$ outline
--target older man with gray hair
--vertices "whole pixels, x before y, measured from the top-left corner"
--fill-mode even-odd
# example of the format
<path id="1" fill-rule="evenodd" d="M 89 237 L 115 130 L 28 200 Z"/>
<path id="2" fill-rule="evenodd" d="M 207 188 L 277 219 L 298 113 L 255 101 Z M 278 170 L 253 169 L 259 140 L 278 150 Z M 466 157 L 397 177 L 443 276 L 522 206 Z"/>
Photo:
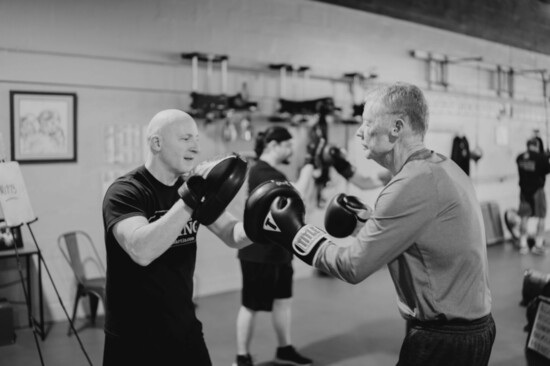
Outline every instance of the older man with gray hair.
<path id="1" fill-rule="evenodd" d="M 257 217 L 249 217 L 245 211 L 244 225 L 248 236 L 255 241 L 264 239 L 268 243 L 282 245 L 304 261 L 348 283 L 359 283 L 384 266 L 388 266 L 397 294 L 398 309 L 407 322 L 407 331 L 399 356 L 398 366 L 460 365 L 479 366 L 488 364 L 496 331 L 491 312 L 491 294 L 489 289 L 487 256 L 483 218 L 475 190 L 469 177 L 450 159 L 425 147 L 424 137 L 428 129 L 428 106 L 422 91 L 416 86 L 405 83 L 397 83 L 373 89 L 366 98 L 362 123 L 357 133 L 365 152 L 365 158 L 373 160 L 390 171 L 393 177 L 382 190 L 376 201 L 374 210 L 366 223 L 353 219 L 355 207 L 328 207 L 326 214 L 332 221 L 344 223 L 351 220 L 361 227 L 354 241 L 349 245 L 339 245 L 322 230 L 303 221 L 303 204 L 297 195 L 279 185 L 271 188 L 278 193 L 275 199 L 269 191 L 270 187 L 261 187 L 261 197 L 252 192 L 246 206 Z M 261 224 L 267 216 L 281 232 L 270 232 L 263 229 Z M 340 206 L 347 206 L 344 199 Z"/>

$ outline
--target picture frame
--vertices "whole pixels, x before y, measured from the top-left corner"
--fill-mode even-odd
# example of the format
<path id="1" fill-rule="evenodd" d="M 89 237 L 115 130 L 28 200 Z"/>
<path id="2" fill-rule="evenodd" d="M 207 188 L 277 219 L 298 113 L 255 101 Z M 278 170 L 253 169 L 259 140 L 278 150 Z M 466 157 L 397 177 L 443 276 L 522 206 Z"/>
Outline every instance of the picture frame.
<path id="1" fill-rule="evenodd" d="M 10 91 L 10 102 L 11 112 L 10 116 L 11 126 L 10 140 L 11 144 L 11 159 L 21 164 L 32 163 L 60 163 L 77 161 L 77 93 L 40 92 L 32 91 Z"/>

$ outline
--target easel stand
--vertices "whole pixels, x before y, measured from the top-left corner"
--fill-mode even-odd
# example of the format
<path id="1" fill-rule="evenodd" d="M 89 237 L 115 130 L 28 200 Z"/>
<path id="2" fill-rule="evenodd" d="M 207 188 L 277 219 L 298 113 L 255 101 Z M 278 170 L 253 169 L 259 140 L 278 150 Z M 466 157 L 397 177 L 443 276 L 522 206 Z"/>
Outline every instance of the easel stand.
<path id="1" fill-rule="evenodd" d="M 35 220 L 24 224 L 28 228 L 37 251 L 39 260 L 44 267 L 47 273 L 60 304 L 70 325 L 71 329 L 75 335 L 82 350 L 90 366 L 94 366 L 78 334 L 63 302 L 48 266 L 43 257 L 39 246 L 32 230 L 30 224 L 37 221 L 37 217 Z M 31 323 L 36 346 L 40 357 L 41 365 L 45 365 L 38 337 L 39 334 L 43 339 L 44 333 L 44 329 L 40 329 L 37 324 L 38 323 L 32 314 L 32 309 L 29 309 L 32 321 Z M 14 246 L 15 249 L 17 265 L 26 303 L 29 304 L 30 294 L 31 289 L 27 288 L 25 285 L 24 277 L 21 268 L 21 263 L 17 246 Z M 18 227 L 12 227 L 11 228 L 13 234 L 13 229 Z M 22 224 L 18 228 L 24 225 Z"/>
<path id="2" fill-rule="evenodd" d="M 17 245 L 14 245 L 17 266 L 19 277 L 23 291 L 25 302 L 29 308 L 28 311 L 31 321 L 32 332 L 39 356 L 40 357 L 41 365 L 44 365 L 43 355 L 42 355 L 38 334 L 43 340 L 44 336 L 44 330 L 37 327 L 37 322 L 34 317 L 32 309 L 30 309 L 30 293 L 31 289 L 26 286 L 24 277 L 21 266 L 21 259 L 19 255 L 19 250 Z M 14 229 L 18 227 L 9 228 L 13 237 L 16 235 Z M 38 251 L 39 260 L 41 260 L 42 256 L 40 251 Z"/>
<path id="3" fill-rule="evenodd" d="M 0 207 L 6 222 L 13 236 L 15 235 L 15 229 L 19 228 L 24 225 L 28 228 L 35 246 L 38 255 L 39 267 L 43 265 L 47 273 L 60 304 L 70 325 L 89 364 L 93 365 L 86 351 L 62 300 L 54 280 L 48 266 L 43 257 L 39 245 L 31 228 L 30 224 L 38 220 L 32 209 L 20 168 L 17 162 L 5 162 L 0 159 L 0 185 L 6 189 L 0 190 Z M 37 322 L 33 315 L 31 304 L 31 288 L 25 285 L 25 281 L 21 267 L 21 255 L 17 245 L 14 245 L 15 256 L 17 263 L 19 274 L 30 319 L 36 346 L 40 357 L 41 365 L 45 365 L 38 337 L 37 335 L 44 336 L 43 322 L 39 328 Z"/>

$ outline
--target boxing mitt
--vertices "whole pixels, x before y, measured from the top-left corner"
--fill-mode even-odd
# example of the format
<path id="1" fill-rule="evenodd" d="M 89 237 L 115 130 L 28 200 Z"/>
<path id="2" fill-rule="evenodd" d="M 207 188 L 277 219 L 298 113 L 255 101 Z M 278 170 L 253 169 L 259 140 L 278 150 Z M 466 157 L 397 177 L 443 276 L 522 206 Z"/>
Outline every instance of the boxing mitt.
<path id="1" fill-rule="evenodd" d="M 247 169 L 247 162 L 237 154 L 233 154 L 224 158 L 206 162 L 199 164 L 192 172 L 190 176 L 179 189 L 180 196 L 187 206 L 193 210 L 192 218 L 204 225 L 210 225 L 218 219 L 236 195 L 245 181 Z"/>
<path id="2" fill-rule="evenodd" d="M 326 210 L 324 223 L 326 231 L 331 235 L 338 238 L 343 238 L 352 235 L 359 223 L 365 223 L 371 216 L 372 210 L 369 206 L 365 204 L 358 198 L 354 196 L 349 196 L 342 193 L 333 197 L 329 203 Z"/>
<path id="3" fill-rule="evenodd" d="M 345 152 L 340 148 L 332 145 L 328 145 L 325 149 L 323 155 L 323 160 L 332 165 L 339 174 L 343 176 L 346 180 L 350 179 L 355 173 L 355 168 L 347 159 Z"/>
<path id="4" fill-rule="evenodd" d="M 197 175 L 192 175 L 185 181 L 183 185 L 179 188 L 178 192 L 185 204 L 193 210 L 195 210 L 202 202 L 204 196 L 205 180 L 201 176 Z"/>
<path id="5" fill-rule="evenodd" d="M 304 224 L 305 207 L 300 195 L 290 183 L 285 181 L 269 181 L 260 185 L 252 191 L 245 204 L 244 221 L 244 228 L 247 235 L 252 241 L 259 243 L 280 245 L 308 264 L 314 263 L 315 256 L 319 249 L 328 242 L 328 237 L 324 231 L 314 226 Z"/>

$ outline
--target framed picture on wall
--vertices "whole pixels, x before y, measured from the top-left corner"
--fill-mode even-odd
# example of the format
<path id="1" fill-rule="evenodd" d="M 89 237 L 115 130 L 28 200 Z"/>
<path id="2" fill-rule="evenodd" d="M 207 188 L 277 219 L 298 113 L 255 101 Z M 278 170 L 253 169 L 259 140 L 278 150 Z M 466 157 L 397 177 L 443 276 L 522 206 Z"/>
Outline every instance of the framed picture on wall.
<path id="1" fill-rule="evenodd" d="M 73 93 L 65 93 L 22 91 L 10 91 L 11 113 L 11 159 L 20 163 L 52 163 L 77 162 L 77 95 Z"/>

